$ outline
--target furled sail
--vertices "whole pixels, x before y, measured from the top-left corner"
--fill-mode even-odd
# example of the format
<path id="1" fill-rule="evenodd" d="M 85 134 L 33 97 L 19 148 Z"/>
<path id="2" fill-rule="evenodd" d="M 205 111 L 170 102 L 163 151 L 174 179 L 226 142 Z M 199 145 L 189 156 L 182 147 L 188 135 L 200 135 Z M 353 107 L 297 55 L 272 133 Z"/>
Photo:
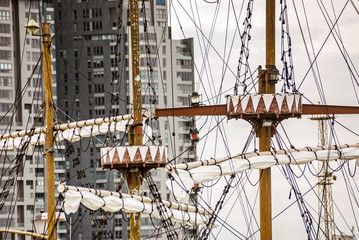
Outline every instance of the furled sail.
<path id="1" fill-rule="evenodd" d="M 276 165 L 282 165 L 286 164 L 297 165 L 309 163 L 313 161 L 331 161 L 339 159 L 347 161 L 359 159 L 359 144 L 352 145 L 348 145 L 327 147 L 321 147 L 297 149 L 291 149 L 290 151 L 262 152 L 243 154 L 230 158 L 213 159 L 204 161 L 194 162 L 186 164 L 179 164 L 171 166 L 167 165 L 166 169 L 173 177 L 165 182 L 178 201 L 183 202 L 188 202 L 189 198 L 188 191 L 196 184 L 215 180 L 221 176 L 236 174 L 251 169 L 264 169 Z M 358 160 L 357 165 L 359 166 Z"/>
<path id="2" fill-rule="evenodd" d="M 99 190 L 95 189 L 77 187 L 60 184 L 58 188 L 59 192 L 64 194 L 65 196 L 63 204 L 63 208 L 66 214 L 75 213 L 81 204 L 87 208 L 94 210 L 101 208 L 105 211 L 110 212 L 114 212 L 122 210 L 128 213 L 141 212 L 149 214 L 153 217 L 160 218 L 160 215 L 155 204 L 151 198 L 133 195 L 125 194 L 117 192 Z M 207 223 L 211 211 L 186 204 L 180 204 L 163 200 L 163 202 L 168 212 L 170 212 L 170 218 L 174 221 L 188 224 L 189 225 L 202 225 Z"/>
<path id="3" fill-rule="evenodd" d="M 132 114 L 128 114 L 109 118 L 101 118 L 54 125 L 54 141 L 59 142 L 65 140 L 72 142 L 79 141 L 80 139 L 101 134 L 106 134 L 110 132 L 124 132 L 129 124 L 130 124 L 133 118 Z M 38 128 L 5 134 L 0 136 L 0 150 L 9 150 L 18 149 L 24 146 L 29 141 L 28 146 L 41 145 L 45 144 L 45 135 L 46 127 L 40 127 Z M 148 137 L 152 135 L 152 132 L 150 127 L 146 125 L 144 128 L 145 133 L 144 136 L 144 142 L 146 142 Z M 144 117 L 149 117 L 149 112 L 143 113 Z"/>

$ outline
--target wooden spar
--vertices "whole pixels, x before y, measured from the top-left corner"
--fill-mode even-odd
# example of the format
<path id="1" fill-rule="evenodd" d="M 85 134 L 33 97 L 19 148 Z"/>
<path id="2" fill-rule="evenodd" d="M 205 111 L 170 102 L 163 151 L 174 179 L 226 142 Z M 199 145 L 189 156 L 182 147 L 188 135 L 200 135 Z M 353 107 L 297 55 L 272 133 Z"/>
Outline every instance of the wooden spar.
<path id="1" fill-rule="evenodd" d="M 15 234 L 26 235 L 34 237 L 37 239 L 48 239 L 48 236 L 44 235 L 31 232 L 23 231 L 12 229 L 8 229 L 0 228 L 0 232 L 13 233 Z"/>
<path id="2" fill-rule="evenodd" d="M 222 115 L 224 116 L 229 114 L 227 111 L 227 104 L 222 104 L 220 105 L 192 107 L 171 108 L 165 109 L 155 109 L 155 117 L 170 116 L 211 116 Z M 320 105 L 302 104 L 302 115 L 325 114 L 359 114 L 359 106 L 350 106 L 328 105 Z"/>
<path id="3" fill-rule="evenodd" d="M 303 107 L 302 111 L 302 115 L 306 115 L 325 114 L 331 114 L 329 115 L 336 114 L 359 114 L 359 107 L 355 106 L 349 106 L 329 105 L 314 105 L 304 104 Z"/>
<path id="4" fill-rule="evenodd" d="M 168 116 L 195 116 L 206 115 L 204 116 L 211 115 L 209 116 L 216 115 L 227 115 L 227 105 L 224 104 L 222 105 L 207 106 L 189 107 L 174 108 L 160 109 L 155 109 L 155 114 L 154 112 L 155 117 Z"/>
<path id="5" fill-rule="evenodd" d="M 140 67 L 140 50 L 139 27 L 139 15 L 138 0 L 129 0 L 130 10 L 129 12 L 130 16 L 131 42 L 132 72 L 133 107 L 134 115 L 134 120 L 133 125 L 129 134 L 129 139 L 130 145 L 138 146 L 142 146 L 142 112 L 141 80 Z M 140 190 L 141 181 L 140 176 L 141 173 L 138 168 L 131 168 L 127 173 L 127 183 L 129 187 L 129 191 L 131 195 L 138 195 Z M 133 240 L 141 239 L 140 218 L 140 213 L 130 213 L 130 239 Z"/>
<path id="6" fill-rule="evenodd" d="M 112 117 L 102 118 L 92 119 L 75 122 L 66 123 L 62 124 L 58 124 L 54 125 L 54 130 L 65 130 L 84 127 L 89 126 L 102 125 L 100 124 L 116 122 L 129 120 L 133 119 L 133 114 L 126 114 L 128 115 L 123 115 Z M 34 134 L 46 133 L 45 132 L 45 127 L 34 128 L 36 129 L 18 131 L 1 135 L 0 136 L 0 140 L 11 138 L 14 138 L 28 136 Z M 147 111 L 143 113 L 144 118 L 145 117 L 149 117 L 149 112 Z"/>
<path id="7" fill-rule="evenodd" d="M 184 164 L 168 165 L 165 167 L 169 170 L 188 170 L 202 166 L 208 166 L 218 164 L 225 161 L 232 159 L 240 158 L 241 159 L 246 159 L 257 156 L 268 156 L 273 155 L 273 152 L 269 151 L 265 151 L 263 152 L 251 153 L 235 155 L 230 157 L 226 157 L 201 161 L 191 162 Z M 347 145 L 334 146 L 326 147 L 312 147 L 293 149 L 285 150 L 287 151 L 281 150 L 276 150 L 275 155 L 282 155 L 289 154 L 294 152 L 309 151 L 313 151 L 313 152 L 321 150 L 340 150 L 346 148 L 358 148 L 359 144 L 349 144 Z"/>
<path id="8" fill-rule="evenodd" d="M 53 122 L 53 111 L 52 84 L 51 57 L 51 44 L 50 23 L 42 23 L 43 45 L 44 84 L 45 116 L 45 130 L 46 138 L 45 136 L 46 154 L 46 163 L 47 201 L 48 223 L 48 239 L 52 240 L 57 239 L 56 222 L 55 216 L 56 211 L 55 194 L 55 187 L 54 144 L 53 131 L 54 133 Z"/>
<path id="9" fill-rule="evenodd" d="M 65 192 L 68 190 L 89 192 L 93 194 L 97 195 L 101 197 L 111 196 L 111 195 L 122 198 L 132 198 L 145 203 L 153 203 L 153 200 L 151 198 L 143 196 L 133 195 L 104 190 L 99 191 L 99 190 L 88 188 L 78 187 L 65 185 L 61 183 L 58 187 L 58 191 L 61 193 Z M 207 210 L 203 208 L 192 206 L 188 204 L 179 203 L 163 200 L 162 199 L 163 204 L 167 207 L 173 209 L 190 212 L 197 212 L 201 214 L 208 215 L 212 214 L 212 210 Z"/>
<path id="10" fill-rule="evenodd" d="M 230 115 L 227 111 L 227 104 L 222 104 L 220 105 L 207 106 L 191 107 L 171 108 L 165 109 L 155 109 L 155 117 L 170 116 L 211 116 Z M 355 106 L 326 105 L 320 105 L 302 104 L 302 111 L 301 115 L 326 114 L 359 114 L 359 107 Z"/>

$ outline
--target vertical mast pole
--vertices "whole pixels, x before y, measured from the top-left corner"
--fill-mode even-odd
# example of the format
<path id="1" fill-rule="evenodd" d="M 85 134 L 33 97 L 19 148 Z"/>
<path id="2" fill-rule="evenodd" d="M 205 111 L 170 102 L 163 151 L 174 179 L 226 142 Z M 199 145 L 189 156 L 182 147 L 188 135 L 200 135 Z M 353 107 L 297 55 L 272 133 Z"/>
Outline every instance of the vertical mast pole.
<path id="1" fill-rule="evenodd" d="M 130 145 L 138 146 L 142 146 L 142 113 L 141 90 L 140 65 L 139 63 L 140 59 L 140 52 L 139 29 L 139 15 L 138 0 L 129 0 L 130 8 L 130 16 L 131 34 L 132 68 L 132 75 L 133 97 L 133 103 L 134 119 L 132 131 L 133 137 L 130 136 Z M 141 174 L 138 169 L 131 169 L 128 173 L 127 182 L 128 182 L 130 194 L 138 195 L 141 183 L 140 174 Z M 130 240 L 141 239 L 140 220 L 140 213 L 130 213 Z"/>
<path id="2" fill-rule="evenodd" d="M 266 0 L 266 73 L 264 78 L 259 83 L 259 93 L 265 94 L 266 93 L 275 93 L 275 83 L 269 81 L 269 72 L 273 69 L 275 69 L 275 0 Z M 260 224 L 261 240 L 272 240 L 272 214 L 271 191 L 271 168 L 260 170 Z M 260 135 L 259 140 L 259 151 L 270 151 L 270 140 L 274 130 L 272 127 L 263 127 L 263 118 L 260 121 L 259 131 Z"/>
<path id="3" fill-rule="evenodd" d="M 52 85 L 51 56 L 51 44 L 50 23 L 42 23 L 43 49 L 43 58 L 44 80 L 44 89 L 45 111 L 45 119 L 46 133 L 45 137 L 46 153 L 46 160 L 47 194 L 48 234 L 48 239 L 57 239 L 56 226 L 56 213 L 55 194 L 54 151 L 53 128 L 53 108 Z"/>

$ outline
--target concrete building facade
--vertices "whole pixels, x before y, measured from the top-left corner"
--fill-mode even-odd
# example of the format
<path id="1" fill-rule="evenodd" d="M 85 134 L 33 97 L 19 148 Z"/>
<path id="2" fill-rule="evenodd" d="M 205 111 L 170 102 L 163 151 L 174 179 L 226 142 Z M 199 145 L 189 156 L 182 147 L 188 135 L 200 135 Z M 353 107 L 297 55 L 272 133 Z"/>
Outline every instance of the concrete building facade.
<path id="1" fill-rule="evenodd" d="M 100 117 L 105 117 L 132 112 L 132 96 L 130 32 L 128 13 L 129 13 L 128 1 L 79 1 L 62 0 L 54 2 L 56 25 L 56 44 L 57 82 L 58 106 L 63 111 L 62 120 L 81 120 Z M 156 108 L 188 106 L 189 102 L 188 96 L 193 92 L 194 84 L 194 72 L 192 59 L 193 51 L 193 39 L 172 40 L 167 18 L 167 1 L 162 0 L 139 2 L 140 14 L 140 26 L 142 97 L 143 107 L 152 111 Z M 70 179 L 67 183 L 73 185 L 84 185 L 100 189 L 119 190 L 122 185 L 120 172 L 102 170 L 99 150 L 101 146 L 112 146 L 116 144 L 126 144 L 126 139 L 123 134 L 117 134 L 113 136 L 100 136 L 74 144 L 75 154 L 66 158 L 69 167 L 67 175 Z M 116 213 L 106 217 L 100 213 L 93 213 L 86 209 L 82 209 L 79 214 L 70 216 L 73 225 L 71 232 L 72 239 L 129 239 L 129 230 L 126 214 Z M 191 146 L 189 131 L 192 126 L 192 118 L 165 118 L 159 120 L 151 119 L 148 123 L 153 129 L 153 141 L 145 144 L 160 144 L 169 146 L 169 159 L 176 158 L 179 162 L 194 160 L 194 153 L 192 149 L 179 157 L 175 157 Z M 164 170 L 152 170 L 152 176 L 164 199 L 170 198 L 169 192 L 165 185 L 166 176 Z M 153 227 L 149 216 L 143 215 L 141 221 L 142 237 L 150 237 L 158 233 Z M 78 156 L 82 166 L 74 165 L 74 161 Z M 148 193 L 148 188 L 144 180 L 143 191 Z M 166 235 L 161 234 L 156 239 L 166 239 Z"/>

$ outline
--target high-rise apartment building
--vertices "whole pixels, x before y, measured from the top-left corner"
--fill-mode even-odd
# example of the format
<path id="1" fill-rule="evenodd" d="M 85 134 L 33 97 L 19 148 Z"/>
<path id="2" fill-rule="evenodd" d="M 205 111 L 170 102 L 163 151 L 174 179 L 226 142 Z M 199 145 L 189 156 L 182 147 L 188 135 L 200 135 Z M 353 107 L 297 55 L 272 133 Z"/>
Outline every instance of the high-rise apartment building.
<path id="1" fill-rule="evenodd" d="M 128 1 L 89 1 L 58 0 L 54 1 L 56 25 L 56 54 L 58 106 L 63 112 L 63 120 L 82 120 L 92 118 L 105 117 L 132 112 L 132 98 L 130 30 Z M 154 1 L 139 1 L 140 17 L 141 84 L 143 108 L 151 110 L 156 108 L 188 106 L 189 100 L 188 95 L 192 94 L 194 86 L 194 72 L 192 59 L 193 51 L 193 44 L 192 39 L 173 40 L 167 19 L 167 1 L 162 0 Z M 123 135 L 98 136 L 72 145 L 76 152 L 67 158 L 69 185 L 85 185 L 100 189 L 118 190 L 121 184 L 121 174 L 116 171 L 102 171 L 99 150 L 101 146 L 112 145 L 119 142 L 125 144 Z M 78 215 L 70 216 L 72 223 L 72 239 L 93 239 L 97 238 L 124 239 L 129 238 L 127 216 L 120 213 L 112 214 L 105 218 L 103 214 L 95 214 L 86 209 L 82 209 Z M 167 145 L 169 149 L 169 158 L 173 159 L 191 145 L 189 131 L 192 125 L 192 118 L 166 118 L 158 120 L 152 119 L 148 122 L 153 130 L 153 144 Z M 164 170 L 152 170 L 152 176 L 164 199 L 171 197 L 164 183 L 166 178 Z M 158 233 L 153 227 L 149 215 L 142 215 L 141 223 L 142 237 L 150 237 Z M 194 151 L 188 151 L 179 157 L 178 161 L 191 161 L 194 157 Z M 72 160 L 76 158 L 80 159 L 81 167 Z M 156 239 L 166 239 L 165 234 L 161 234 Z M 149 191 L 144 182 L 143 191 Z"/>
<path id="2" fill-rule="evenodd" d="M 0 134 L 43 126 L 43 83 L 41 54 L 42 50 L 42 43 L 41 36 L 33 36 L 27 33 L 24 27 L 31 18 L 41 26 L 41 22 L 48 22 L 52 24 L 51 30 L 54 35 L 54 10 L 50 1 L 38 1 L 20 0 L 16 1 L 6 0 L 0 0 Z M 46 175 L 44 171 L 45 165 L 43 154 L 44 150 L 43 145 L 34 148 L 26 150 L 21 158 L 21 167 L 18 174 L 12 175 L 11 170 L 16 164 L 16 159 L 20 152 L 15 150 L 7 151 L 0 149 L 1 179 L 2 192 L 0 199 L 7 199 L 0 212 L 0 226 L 25 231 L 34 231 L 33 222 L 34 216 L 40 214 L 40 211 L 46 211 Z M 65 163 L 56 149 L 55 159 L 56 169 L 56 183 L 64 179 L 66 175 Z M 0 239 L 32 239 L 28 236 L 0 233 Z M 66 239 L 66 224 L 62 223 L 59 225 L 58 238 Z M 54 55 L 52 60 L 53 80 L 53 88 L 56 89 L 56 75 L 55 60 Z M 14 180 L 7 196 L 5 184 L 13 181 Z M 51 45 L 55 50 L 55 43 Z M 41 29 L 37 34 L 41 34 Z M 54 99 L 56 103 L 56 93 Z"/>

